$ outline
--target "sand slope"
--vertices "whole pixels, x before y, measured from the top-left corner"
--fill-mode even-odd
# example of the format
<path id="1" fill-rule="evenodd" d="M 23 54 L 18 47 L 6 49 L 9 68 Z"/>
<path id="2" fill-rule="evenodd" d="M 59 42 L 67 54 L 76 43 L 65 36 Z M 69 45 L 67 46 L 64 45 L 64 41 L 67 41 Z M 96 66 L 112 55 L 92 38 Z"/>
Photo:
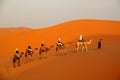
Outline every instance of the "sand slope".
<path id="1" fill-rule="evenodd" d="M 44 41 L 48 46 L 56 43 L 56 42 L 59 37 L 63 40 L 62 41 L 66 43 L 76 39 L 80 37 L 79 36 L 80 34 L 84 34 L 83 35 L 86 39 L 88 35 L 97 35 L 98 37 L 102 37 L 104 35 L 120 35 L 120 31 L 119 33 L 120 27 L 120 22 L 118 21 L 110 21 L 94 20 L 74 20 L 76 21 L 72 21 L 61 24 L 46 28 L 41 29 L 29 30 L 22 32 L 15 32 L 13 33 L 0 35 L 1 38 L 0 39 L 1 48 L 0 49 L 1 53 L 0 53 L 1 55 L 0 56 L 12 56 L 15 48 L 17 47 L 22 51 L 24 51 L 28 44 L 30 44 L 34 47 L 39 47 L 41 41 Z"/>
<path id="2" fill-rule="evenodd" d="M 0 64 L 5 65 L 7 66 L 1 68 L 3 73 L 5 77 L 9 75 L 10 80 L 29 80 L 27 79 L 34 80 L 32 79 L 38 80 L 42 79 L 43 80 L 69 80 L 74 80 L 72 79 L 79 80 L 117 80 L 120 74 L 120 50 L 120 46 L 119 48 L 120 42 L 120 22 L 118 21 L 113 21 L 93 20 L 74 20 L 76 21 L 72 21 L 61 24 L 46 28 L 40 29 L 27 30 L 20 32 L 14 32 L 7 34 L 0 34 L 0 57 L 1 61 Z M 71 49 L 67 51 L 67 55 L 61 56 L 54 56 L 54 52 L 53 54 L 52 52 L 48 59 L 40 60 L 36 59 L 36 60 L 27 64 L 23 64 L 23 65 L 15 69 L 11 68 L 10 66 L 10 69 L 7 61 L 13 56 L 16 47 L 18 47 L 20 51 L 25 51 L 26 48 L 29 43 L 31 44 L 33 48 L 39 48 L 41 40 L 42 41 L 44 41 L 48 46 L 52 45 L 56 46 L 57 39 L 60 37 L 62 41 L 66 44 L 70 42 L 71 42 L 72 49 Z M 79 37 L 80 34 L 83 34 L 84 38 L 88 41 L 88 40 L 93 39 L 93 43 L 89 46 L 89 52 L 87 53 L 81 53 L 81 52 L 73 54 L 74 52 L 73 50 L 75 46 L 76 42 Z M 103 38 L 103 47 L 100 51 L 96 49 L 97 45 L 97 42 L 99 38 Z"/>
<path id="3" fill-rule="evenodd" d="M 25 31 L 26 30 L 30 30 L 30 28 L 24 27 L 20 27 L 16 28 L 0 28 L 0 34 L 7 34 L 17 32 Z"/>
<path id="4" fill-rule="evenodd" d="M 23 64 L 23 65 L 15 69 L 10 69 L 10 73 L 11 75 L 10 79 L 13 80 L 29 80 L 27 79 L 34 80 L 32 79 L 39 80 L 39 79 L 46 80 L 67 80 L 74 80 L 72 79 L 79 80 L 119 80 L 120 76 L 120 53 L 119 55 L 120 51 L 119 52 L 120 47 L 116 45 L 120 45 L 120 43 L 116 43 L 114 42 L 118 42 L 120 39 L 119 37 L 111 36 L 115 39 L 110 38 L 109 36 L 105 36 L 104 39 L 103 43 L 103 48 L 99 50 L 97 49 L 96 48 L 94 44 L 93 43 L 90 47 L 89 45 L 89 51 L 88 53 L 84 52 L 85 53 L 78 52 L 80 53 L 74 53 L 73 49 L 70 49 L 66 51 L 66 55 L 61 56 L 57 56 L 53 55 L 56 53 L 52 53 L 48 58 L 41 60 L 37 59 L 34 61 L 27 64 Z"/>

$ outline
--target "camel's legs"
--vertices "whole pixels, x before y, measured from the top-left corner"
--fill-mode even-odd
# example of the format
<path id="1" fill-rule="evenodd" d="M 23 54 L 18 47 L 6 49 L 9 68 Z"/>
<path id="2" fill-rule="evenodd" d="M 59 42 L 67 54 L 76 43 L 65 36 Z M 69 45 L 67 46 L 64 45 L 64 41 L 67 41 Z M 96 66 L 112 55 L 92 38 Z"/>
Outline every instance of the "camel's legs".
<path id="1" fill-rule="evenodd" d="M 42 54 L 39 54 L 40 59 L 42 59 Z"/>
<path id="2" fill-rule="evenodd" d="M 61 52 L 61 49 L 58 47 L 56 47 L 56 56 L 59 56 Z"/>
<path id="3" fill-rule="evenodd" d="M 76 45 L 76 52 L 79 52 L 80 46 L 78 45 Z"/>
<path id="4" fill-rule="evenodd" d="M 20 66 L 20 58 L 18 58 L 18 66 Z"/>
<path id="5" fill-rule="evenodd" d="M 82 53 L 84 50 L 85 46 L 82 46 Z"/>
<path id="6" fill-rule="evenodd" d="M 82 52 L 83 52 L 85 48 L 86 52 L 88 52 L 87 46 L 82 46 Z"/>
<path id="7" fill-rule="evenodd" d="M 47 58 L 47 53 L 45 52 L 43 52 L 43 57 L 46 58 Z"/>
<path id="8" fill-rule="evenodd" d="M 87 46 L 85 46 L 86 51 L 88 52 Z"/>
<path id="9" fill-rule="evenodd" d="M 28 63 L 28 57 L 25 57 L 25 63 Z"/>
<path id="10" fill-rule="evenodd" d="M 33 60 L 32 59 L 31 55 L 28 55 L 29 61 Z"/>
<path id="11" fill-rule="evenodd" d="M 16 62 L 14 62 L 13 65 L 14 68 L 16 68 Z"/>
<path id="12" fill-rule="evenodd" d="M 76 49 L 77 53 L 79 50 L 79 45 Z"/>

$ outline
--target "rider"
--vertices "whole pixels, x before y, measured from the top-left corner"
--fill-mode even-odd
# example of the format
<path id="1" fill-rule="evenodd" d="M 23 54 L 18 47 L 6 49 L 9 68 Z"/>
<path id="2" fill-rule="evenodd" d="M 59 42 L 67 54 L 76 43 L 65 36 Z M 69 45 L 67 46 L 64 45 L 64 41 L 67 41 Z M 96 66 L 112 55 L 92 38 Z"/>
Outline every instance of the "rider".
<path id="1" fill-rule="evenodd" d="M 45 45 L 43 41 L 41 41 L 41 47 L 45 46 Z"/>
<path id="2" fill-rule="evenodd" d="M 18 48 L 16 48 L 15 52 L 15 56 L 20 57 L 20 54 Z"/>
<path id="3" fill-rule="evenodd" d="M 42 40 L 41 43 L 41 48 L 44 49 L 46 48 L 46 46 L 44 42 Z"/>
<path id="4" fill-rule="evenodd" d="M 84 42 L 85 41 L 82 35 L 80 35 L 79 42 Z"/>
<path id="5" fill-rule="evenodd" d="M 28 44 L 28 51 L 30 51 L 31 53 L 32 49 L 32 48 L 30 44 Z"/>
<path id="6" fill-rule="evenodd" d="M 59 37 L 57 44 L 58 48 L 59 47 L 63 46 L 63 43 L 62 43 L 60 38 Z"/>
<path id="7" fill-rule="evenodd" d="M 42 40 L 40 45 L 41 47 L 39 48 L 43 51 L 45 51 L 47 49 L 46 45 Z"/>

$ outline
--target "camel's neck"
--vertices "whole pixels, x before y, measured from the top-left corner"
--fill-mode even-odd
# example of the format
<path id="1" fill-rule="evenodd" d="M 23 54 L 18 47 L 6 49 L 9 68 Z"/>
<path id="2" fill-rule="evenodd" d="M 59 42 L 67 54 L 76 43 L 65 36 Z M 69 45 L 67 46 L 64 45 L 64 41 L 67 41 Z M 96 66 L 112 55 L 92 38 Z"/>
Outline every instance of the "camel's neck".
<path id="1" fill-rule="evenodd" d="M 87 41 L 87 44 L 91 44 L 92 40 L 91 39 L 88 43 Z"/>
<path id="2" fill-rule="evenodd" d="M 22 54 L 19 56 L 22 57 L 24 55 Z"/>
<path id="3" fill-rule="evenodd" d="M 51 46 L 47 49 L 50 50 L 52 50 L 50 49 L 54 46 Z"/>

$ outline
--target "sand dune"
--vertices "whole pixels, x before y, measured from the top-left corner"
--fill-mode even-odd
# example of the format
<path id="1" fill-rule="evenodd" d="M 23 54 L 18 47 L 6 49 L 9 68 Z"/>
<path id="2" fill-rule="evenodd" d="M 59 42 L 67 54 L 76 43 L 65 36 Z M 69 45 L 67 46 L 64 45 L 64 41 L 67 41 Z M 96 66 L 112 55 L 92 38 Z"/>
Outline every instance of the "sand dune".
<path id="1" fill-rule="evenodd" d="M 17 32 L 25 31 L 26 30 L 30 30 L 30 28 L 24 27 L 20 27 L 16 28 L 0 28 L 0 34 L 7 34 Z"/>
<path id="2" fill-rule="evenodd" d="M 86 39 L 88 35 L 95 35 L 99 37 L 101 37 L 105 35 L 120 35 L 120 31 L 119 33 L 120 27 L 120 22 L 116 21 L 110 21 L 94 20 L 75 20 L 77 21 L 72 21 L 61 24 L 46 28 L 41 29 L 29 30 L 22 32 L 15 32 L 13 33 L 0 35 L 1 39 L 0 38 L 0 43 L 2 47 L 0 49 L 2 55 L 3 53 L 3 56 L 12 56 L 15 48 L 17 47 L 22 51 L 24 51 L 27 46 L 29 43 L 34 47 L 39 47 L 41 41 L 44 41 L 48 46 L 56 43 L 56 42 L 59 37 L 63 40 L 62 41 L 66 43 L 76 39 L 80 37 L 79 36 L 80 34 L 84 34 L 83 35 Z M 0 56 L 2 56 L 1 54 Z"/>
<path id="3" fill-rule="evenodd" d="M 60 37 L 62 41 L 66 44 L 70 42 L 71 42 L 71 47 L 70 51 L 66 52 L 68 54 L 64 56 L 54 56 L 53 52 L 50 57 L 46 59 L 40 61 L 38 59 L 34 61 L 27 64 L 25 64 L 15 69 L 11 68 L 10 69 L 10 75 L 8 74 L 11 80 L 26 80 L 30 79 L 33 80 L 33 79 L 37 80 L 41 79 L 46 80 L 48 79 L 53 80 L 67 80 L 67 79 L 71 80 L 75 79 L 76 80 L 114 80 L 119 77 L 120 73 L 120 58 L 119 60 L 120 54 L 119 48 L 120 42 L 120 22 L 118 21 L 113 21 L 93 20 L 76 20 L 74 21 L 66 22 L 62 24 L 60 24 L 46 28 L 40 29 L 33 29 L 22 31 L 17 31 L 7 34 L 0 34 L 0 56 L 1 60 L 1 64 L 7 63 L 4 65 L 8 65 L 5 68 L 4 66 L 5 70 L 9 66 L 7 61 L 13 56 L 16 46 L 21 51 L 25 51 L 25 48 L 26 50 L 28 44 L 31 44 L 33 48 L 39 48 L 41 40 L 42 41 L 44 41 L 47 45 L 48 46 L 53 45 L 55 46 L 58 39 Z M 87 54 L 86 52 L 82 54 L 81 52 L 77 54 L 73 54 L 73 48 L 75 47 L 77 39 L 78 39 L 80 34 L 83 34 L 84 38 L 88 41 L 88 40 L 93 39 L 93 43 L 89 46 L 89 50 L 90 50 Z M 103 47 L 100 51 L 96 49 L 97 45 L 97 42 L 99 38 L 103 38 Z M 7 72 L 6 70 L 2 72 L 4 73 L 3 74 Z"/>
<path id="4" fill-rule="evenodd" d="M 111 36 L 114 38 L 108 37 L 110 36 L 105 36 L 104 39 L 103 43 L 103 48 L 99 50 L 100 49 L 96 49 L 95 44 L 90 45 L 89 48 L 89 52 L 87 53 L 88 52 L 80 53 L 82 52 L 76 53 L 74 53 L 73 49 L 70 49 L 66 51 L 66 55 L 61 56 L 57 56 L 53 55 L 56 54 L 53 52 L 48 58 L 40 60 L 38 59 L 36 59 L 32 62 L 27 63 L 29 64 L 24 64 L 19 67 L 14 69 L 12 68 L 10 68 L 9 73 L 10 74 L 9 79 L 12 80 L 26 80 L 30 79 L 31 80 L 35 79 L 38 80 L 40 79 L 45 80 L 49 79 L 50 80 L 68 80 L 66 79 L 73 80 L 73 79 L 80 80 L 119 80 L 120 74 L 120 53 L 119 55 L 120 51 L 119 52 L 120 47 L 117 45 L 120 45 L 120 43 L 114 43 L 120 41 L 120 38 L 115 36 Z M 96 41 L 95 42 L 96 44 Z"/>

